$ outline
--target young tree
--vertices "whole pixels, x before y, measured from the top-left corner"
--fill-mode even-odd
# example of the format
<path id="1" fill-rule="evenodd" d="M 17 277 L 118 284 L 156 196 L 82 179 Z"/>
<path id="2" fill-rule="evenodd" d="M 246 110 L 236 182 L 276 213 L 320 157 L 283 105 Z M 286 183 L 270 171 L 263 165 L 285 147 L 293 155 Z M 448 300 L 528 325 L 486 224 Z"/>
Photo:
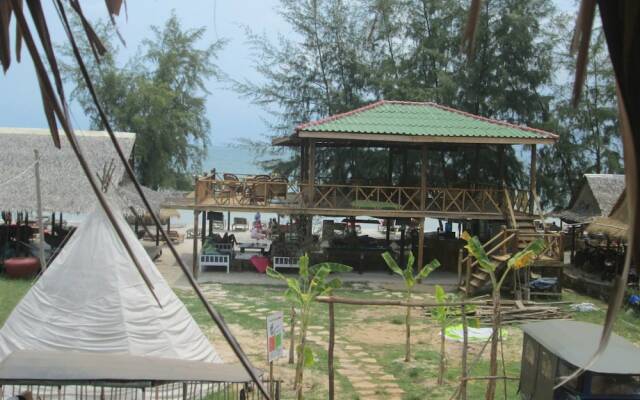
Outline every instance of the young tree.
<path id="1" fill-rule="evenodd" d="M 405 301 L 409 303 L 412 299 L 412 294 L 415 284 L 422 279 L 426 279 L 430 273 L 440 266 L 439 260 L 435 259 L 421 268 L 414 274 L 413 264 L 415 260 L 412 252 L 410 253 L 404 270 L 401 269 L 396 262 L 393 257 L 389 252 L 386 252 L 381 255 L 389 268 L 395 273 L 403 278 L 405 285 Z M 411 360 L 411 331 L 410 327 L 411 321 L 411 307 L 407 306 L 405 318 L 406 339 L 405 346 L 405 361 L 408 362 Z"/>
<path id="2" fill-rule="evenodd" d="M 492 325 L 492 332 L 490 354 L 490 367 L 489 376 L 497 376 L 497 355 L 499 338 L 498 334 L 501 322 L 500 315 L 501 286 L 511 270 L 516 270 L 524 268 L 532 264 L 539 255 L 545 250 L 546 246 L 542 239 L 537 239 L 533 241 L 523 250 L 516 253 L 509 259 L 501 277 L 498 279 L 497 271 L 499 265 L 492 262 L 486 253 L 480 241 L 476 236 L 472 237 L 465 231 L 461 237 L 468 243 L 464 246 L 468 251 L 478 262 L 478 266 L 490 276 L 492 287 L 492 300 L 493 304 Z M 488 382 L 485 397 L 486 400 L 491 400 L 495 397 L 496 380 L 491 378 Z"/>
<path id="3" fill-rule="evenodd" d="M 137 133 L 133 156 L 134 168 L 142 184 L 155 188 L 168 187 L 184 189 L 192 186 L 191 174 L 201 170 L 201 163 L 206 151 L 210 126 L 205 107 L 206 96 L 210 94 L 206 86 L 208 78 L 217 78 L 222 75 L 213 61 L 226 42 L 219 40 L 200 49 L 199 43 L 205 32 L 204 28 L 184 29 L 176 15 L 172 15 L 162 27 L 151 26 L 152 37 L 143 41 L 136 55 L 121 67 L 117 62 L 117 47 L 112 43 L 113 31 L 109 24 L 100 24 L 97 31 L 110 50 L 98 63 L 94 57 L 86 39 L 79 44 L 99 98 L 114 129 Z M 78 68 L 73 62 L 62 67 L 65 80 L 75 86 L 71 97 L 79 103 L 89 118 L 93 129 L 103 129 L 100 119 L 86 88 Z M 80 22 L 75 21 L 73 30 L 82 30 Z"/>
<path id="4" fill-rule="evenodd" d="M 297 355 L 294 386 L 297 400 L 302 400 L 303 378 L 304 368 L 313 365 L 314 361 L 313 353 L 306 340 L 308 327 L 312 317 L 311 307 L 317 297 L 331 294 L 333 290 L 341 287 L 342 283 L 338 277 L 328 281 L 326 280 L 332 272 L 350 272 L 352 268 L 343 264 L 333 263 L 320 263 L 310 267 L 308 254 L 299 258 L 299 274 L 298 279 L 286 277 L 270 267 L 266 270 L 269 277 L 285 282 L 288 287 L 283 296 L 298 310 L 297 314 L 300 320 L 300 330 L 299 341 L 296 351 Z"/>
<path id="5" fill-rule="evenodd" d="M 439 285 L 435 285 L 435 298 L 437 303 L 442 304 L 432 310 L 432 316 L 437 322 L 440 328 L 440 360 L 438 377 L 437 381 L 438 385 L 442 385 L 444 380 L 444 376 L 446 369 L 446 351 L 445 347 L 446 343 L 446 328 L 451 325 L 454 320 L 452 313 L 451 307 L 444 305 L 445 303 L 450 302 L 456 298 L 452 293 L 447 294 L 443 288 Z"/>

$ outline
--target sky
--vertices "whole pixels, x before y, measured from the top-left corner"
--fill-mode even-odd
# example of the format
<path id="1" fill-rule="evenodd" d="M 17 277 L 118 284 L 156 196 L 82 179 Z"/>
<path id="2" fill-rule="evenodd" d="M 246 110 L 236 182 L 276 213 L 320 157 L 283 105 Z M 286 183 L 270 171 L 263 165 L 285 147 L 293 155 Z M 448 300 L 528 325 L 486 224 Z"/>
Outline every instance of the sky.
<path id="1" fill-rule="evenodd" d="M 277 34 L 290 34 L 290 30 L 277 11 L 278 0 L 189 0 L 185 1 L 153 0 L 134 0 L 127 2 L 128 19 L 123 12 L 117 20 L 118 27 L 126 42 L 126 47 L 121 50 L 119 57 L 123 62 L 135 54 L 142 39 L 150 36 L 149 26 L 153 25 L 162 26 L 174 9 L 183 24 L 183 28 L 207 27 L 202 43 L 203 47 L 219 38 L 228 40 L 228 44 L 220 53 L 216 63 L 222 71 L 234 79 L 257 81 L 261 79 L 252 66 L 251 52 L 246 40 L 244 25 L 257 33 L 264 33 L 269 37 L 276 38 Z M 268 133 L 265 122 L 270 116 L 246 99 L 229 89 L 229 84 L 210 80 L 207 87 L 211 93 L 207 98 L 207 115 L 211 122 L 211 143 L 215 145 L 235 142 L 239 138 L 255 138 Z M 23 61 L 17 65 L 14 59 L 10 70 L 4 75 L 0 74 L 0 127 L 23 127 L 46 128 L 38 87 L 31 61 L 23 48 Z M 50 16 L 49 27 L 54 44 L 64 41 L 64 34 L 51 2 L 43 2 L 46 14 Z M 91 22 L 107 16 L 104 0 L 83 0 L 83 9 Z M 77 104 L 71 104 L 72 120 L 76 129 L 89 129 L 89 121 Z M 68 85 L 66 89 L 68 95 L 72 88 Z"/>
<path id="2" fill-rule="evenodd" d="M 217 64 L 223 72 L 233 79 L 260 82 L 261 76 L 254 70 L 250 48 L 246 41 L 245 26 L 257 33 L 263 33 L 274 40 L 278 34 L 291 35 L 291 30 L 277 11 L 278 0 L 193 0 L 181 1 L 159 0 L 131 0 L 127 2 L 128 19 L 123 13 L 117 20 L 118 27 L 128 46 L 121 50 L 119 57 L 123 62 L 135 54 L 142 39 L 150 36 L 149 26 L 154 25 L 161 26 L 174 9 L 185 28 L 207 27 L 202 46 L 221 38 L 228 40 L 227 46 L 220 52 Z M 271 117 L 258 107 L 228 88 L 229 84 L 210 80 L 207 87 L 211 93 L 207 98 L 207 114 L 212 126 L 210 137 L 212 145 L 231 143 L 242 137 L 256 139 L 268 133 L 265 121 Z M 14 64 L 4 76 L 0 75 L 0 127 L 26 127 L 43 128 L 47 126 L 42 110 L 41 102 L 31 62 L 23 49 L 24 58 L 21 64 Z M 84 0 L 82 4 L 90 22 L 107 16 L 104 0 Z M 51 2 L 43 2 L 46 14 L 51 16 L 49 26 L 54 43 L 64 41 L 64 35 Z M 77 129 L 89 129 L 89 122 L 77 104 L 71 104 L 72 120 Z M 556 5 L 565 12 L 575 10 L 575 0 L 557 0 Z M 68 94 L 72 87 L 66 87 Z"/>

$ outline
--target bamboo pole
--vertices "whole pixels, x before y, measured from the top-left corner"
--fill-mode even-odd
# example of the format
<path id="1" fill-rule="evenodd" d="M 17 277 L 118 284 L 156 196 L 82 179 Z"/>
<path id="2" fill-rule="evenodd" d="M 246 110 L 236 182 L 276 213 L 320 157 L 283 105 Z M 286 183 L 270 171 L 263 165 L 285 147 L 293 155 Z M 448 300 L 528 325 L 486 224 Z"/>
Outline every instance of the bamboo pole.
<path id="1" fill-rule="evenodd" d="M 334 366 L 334 357 L 335 335 L 335 324 L 334 307 L 334 303 L 329 303 L 329 333 L 328 356 L 328 364 L 329 386 L 329 400 L 335 400 Z"/>
<path id="2" fill-rule="evenodd" d="M 294 364 L 295 360 L 295 330 L 296 314 L 295 307 L 291 307 L 290 333 L 290 337 L 289 358 L 288 363 L 290 364 Z"/>
<path id="3" fill-rule="evenodd" d="M 426 302 L 422 301 L 420 302 L 412 301 L 408 302 L 403 300 L 361 299 L 335 296 L 319 296 L 315 300 L 320 303 L 329 303 L 353 305 L 372 306 L 384 306 L 407 307 L 433 308 L 434 307 L 458 307 L 462 305 L 487 305 L 487 301 L 474 301 L 452 302 L 441 303 L 435 302 Z"/>
<path id="4" fill-rule="evenodd" d="M 35 174 L 37 209 L 38 222 L 39 240 L 39 256 L 41 268 L 44 271 L 47 267 L 45 256 L 44 247 L 44 227 L 42 209 L 41 187 L 40 170 L 40 158 L 38 150 L 34 150 L 35 161 Z"/>
<path id="5" fill-rule="evenodd" d="M 530 167 L 530 190 L 529 209 L 529 213 L 534 215 L 535 209 L 535 202 L 534 200 L 537 193 L 537 187 L 536 189 L 537 183 L 537 153 L 536 144 L 531 144 Z"/>

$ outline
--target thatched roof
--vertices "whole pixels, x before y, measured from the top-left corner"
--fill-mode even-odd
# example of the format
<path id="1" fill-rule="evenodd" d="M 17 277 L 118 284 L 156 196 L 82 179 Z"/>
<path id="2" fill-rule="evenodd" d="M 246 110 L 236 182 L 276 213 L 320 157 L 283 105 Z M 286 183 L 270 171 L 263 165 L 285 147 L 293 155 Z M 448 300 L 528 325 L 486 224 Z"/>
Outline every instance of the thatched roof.
<path id="1" fill-rule="evenodd" d="M 595 218 L 589 225 L 586 230 L 590 233 L 594 233 L 603 234 L 614 239 L 626 240 L 628 237 L 629 220 L 626 190 L 622 192 L 622 193 L 608 216 Z"/>
<path id="2" fill-rule="evenodd" d="M 569 208 L 560 212 L 555 215 L 563 219 L 575 222 L 583 223 L 588 222 L 598 217 L 605 217 L 609 215 L 621 194 L 625 188 L 625 176 L 618 174 L 584 174 L 583 183 L 578 195 L 574 198 Z"/>
<path id="3" fill-rule="evenodd" d="M 48 212 L 69 212 L 76 213 L 89 212 L 98 202 L 80 166 L 78 161 L 65 137 L 61 136 L 61 149 L 55 149 L 49 129 L 11 128 L 0 128 L 0 206 L 1 210 L 36 210 L 36 188 L 34 166 L 34 150 L 38 150 L 40 155 L 40 170 L 43 211 Z M 124 171 L 110 140 L 105 132 L 93 131 L 76 131 L 79 142 L 94 173 L 102 174 L 105 167 L 112 164 L 114 168 L 112 173 L 111 188 L 115 187 L 121 183 Z M 115 204 L 122 208 L 131 204 L 140 209 L 138 196 L 126 185 L 119 190 L 120 196 L 116 195 L 113 189 L 108 191 L 108 195 Z M 118 132 L 116 135 L 126 155 L 131 153 L 135 138 L 133 133 Z M 149 189 L 146 193 L 154 199 L 153 192 Z M 155 200 L 158 208 L 161 200 Z"/>

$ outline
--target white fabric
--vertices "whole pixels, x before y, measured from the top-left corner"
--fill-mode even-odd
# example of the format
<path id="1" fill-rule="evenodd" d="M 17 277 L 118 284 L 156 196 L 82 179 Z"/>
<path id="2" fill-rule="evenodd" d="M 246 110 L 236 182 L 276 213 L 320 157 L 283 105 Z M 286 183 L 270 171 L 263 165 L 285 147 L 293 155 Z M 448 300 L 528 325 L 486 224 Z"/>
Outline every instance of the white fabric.
<path id="1" fill-rule="evenodd" d="M 152 356 L 197 361 L 222 362 L 219 357 L 186 308 L 169 287 L 139 241 L 118 212 L 117 217 L 129 243 L 153 285 L 155 292 L 163 307 L 159 308 L 102 209 L 97 209 L 89 215 L 51 265 L 15 308 L 0 331 L 0 362 L 15 349 L 101 352 Z"/>

